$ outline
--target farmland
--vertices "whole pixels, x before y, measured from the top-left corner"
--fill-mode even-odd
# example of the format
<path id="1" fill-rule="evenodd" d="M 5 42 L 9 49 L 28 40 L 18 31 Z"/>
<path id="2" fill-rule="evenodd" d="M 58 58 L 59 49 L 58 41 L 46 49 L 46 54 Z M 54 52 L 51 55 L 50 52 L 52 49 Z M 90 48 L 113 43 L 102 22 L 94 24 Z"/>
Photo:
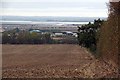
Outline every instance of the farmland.
<path id="1" fill-rule="evenodd" d="M 79 45 L 67 44 L 53 44 L 49 45 L 48 44 L 44 45 L 4 45 L 2 46 L 3 66 L 2 72 L 3 78 L 46 78 L 50 77 L 59 78 L 59 77 L 68 78 L 76 77 L 83 78 L 102 77 L 116 77 L 115 74 L 116 70 L 109 65 L 105 64 L 105 63 L 94 58 L 87 49 L 83 48 L 82 49 Z M 113 73 L 114 71 L 114 75 Z"/>

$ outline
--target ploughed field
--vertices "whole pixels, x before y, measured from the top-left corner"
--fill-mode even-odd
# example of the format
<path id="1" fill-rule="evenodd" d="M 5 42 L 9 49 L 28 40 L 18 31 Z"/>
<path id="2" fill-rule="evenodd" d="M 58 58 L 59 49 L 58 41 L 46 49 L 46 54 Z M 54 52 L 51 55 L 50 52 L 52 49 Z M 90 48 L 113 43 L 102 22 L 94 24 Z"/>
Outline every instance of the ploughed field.
<path id="1" fill-rule="evenodd" d="M 52 77 L 57 78 L 61 77 L 66 78 L 70 78 L 75 77 L 84 78 L 103 77 L 117 77 L 115 76 L 114 76 L 113 71 L 115 74 L 115 69 L 110 67 L 110 65 L 106 65 L 105 63 L 94 58 L 94 56 L 84 48 L 82 48 L 78 45 L 68 44 L 53 44 L 47 45 L 48 44 L 44 45 L 3 45 L 2 47 L 2 51 L 3 65 L 2 72 L 3 78 L 47 78 Z"/>

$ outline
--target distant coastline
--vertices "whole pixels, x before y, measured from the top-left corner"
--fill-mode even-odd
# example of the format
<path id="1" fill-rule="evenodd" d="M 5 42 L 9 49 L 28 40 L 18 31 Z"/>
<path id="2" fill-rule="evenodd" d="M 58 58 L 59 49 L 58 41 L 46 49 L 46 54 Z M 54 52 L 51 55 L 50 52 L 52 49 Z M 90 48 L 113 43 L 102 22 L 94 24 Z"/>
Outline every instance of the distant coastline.
<path id="1" fill-rule="evenodd" d="M 2 19 L 1 17 L 0 21 L 11 21 L 11 22 L 13 21 L 18 22 L 16 21 L 22 22 L 20 21 L 25 22 L 93 22 L 94 20 L 99 18 L 105 20 L 108 18 L 104 17 L 65 17 L 51 16 L 2 16 Z"/>
<path id="2" fill-rule="evenodd" d="M 59 25 L 66 24 L 88 24 L 90 22 L 51 22 L 45 21 L 47 22 L 43 21 L 45 22 L 39 21 L 0 21 L 1 24 L 55 24 Z M 92 22 L 91 21 L 91 23 L 92 23 Z"/>

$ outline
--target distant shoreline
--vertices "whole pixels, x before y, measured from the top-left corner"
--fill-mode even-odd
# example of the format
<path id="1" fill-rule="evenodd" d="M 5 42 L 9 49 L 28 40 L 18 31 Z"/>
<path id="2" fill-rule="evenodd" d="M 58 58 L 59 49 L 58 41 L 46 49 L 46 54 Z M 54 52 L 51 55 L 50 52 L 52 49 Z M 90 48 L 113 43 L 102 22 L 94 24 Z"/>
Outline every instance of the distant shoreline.
<path id="1" fill-rule="evenodd" d="M 47 22 L 51 23 L 55 22 L 53 23 L 57 22 L 55 23 L 63 22 L 61 23 L 66 22 L 94 22 L 95 19 L 100 19 L 98 18 L 105 20 L 106 20 L 106 17 L 61 17 L 53 16 L 55 17 L 49 16 L 37 16 L 39 17 L 35 16 L 2 16 L 2 20 L 1 18 L 0 21 L 8 22 L 6 21 L 11 22 L 45 22 L 49 23 Z"/>
<path id="2" fill-rule="evenodd" d="M 0 23 L 5 24 L 56 24 L 60 25 L 65 24 L 88 24 L 90 22 L 55 22 L 43 21 L 0 21 Z M 92 22 L 91 21 L 91 23 L 92 23 Z"/>

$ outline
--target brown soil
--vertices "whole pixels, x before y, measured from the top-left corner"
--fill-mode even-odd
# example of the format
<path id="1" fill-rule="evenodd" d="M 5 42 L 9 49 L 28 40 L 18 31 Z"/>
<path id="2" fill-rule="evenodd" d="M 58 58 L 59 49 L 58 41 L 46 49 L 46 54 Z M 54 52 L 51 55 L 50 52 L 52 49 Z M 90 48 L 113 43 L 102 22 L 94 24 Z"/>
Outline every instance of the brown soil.
<path id="1" fill-rule="evenodd" d="M 42 78 L 51 77 L 58 78 L 60 77 L 67 78 L 65 77 L 70 78 L 75 77 L 84 78 L 109 77 L 117 77 L 116 74 L 116 69 L 112 68 L 111 66 L 106 64 L 103 62 L 96 59 L 84 48 L 82 48 L 78 45 L 59 44 L 52 44 L 50 45 L 3 45 L 2 47 L 3 55 L 3 67 L 2 72 L 3 78 Z"/>

